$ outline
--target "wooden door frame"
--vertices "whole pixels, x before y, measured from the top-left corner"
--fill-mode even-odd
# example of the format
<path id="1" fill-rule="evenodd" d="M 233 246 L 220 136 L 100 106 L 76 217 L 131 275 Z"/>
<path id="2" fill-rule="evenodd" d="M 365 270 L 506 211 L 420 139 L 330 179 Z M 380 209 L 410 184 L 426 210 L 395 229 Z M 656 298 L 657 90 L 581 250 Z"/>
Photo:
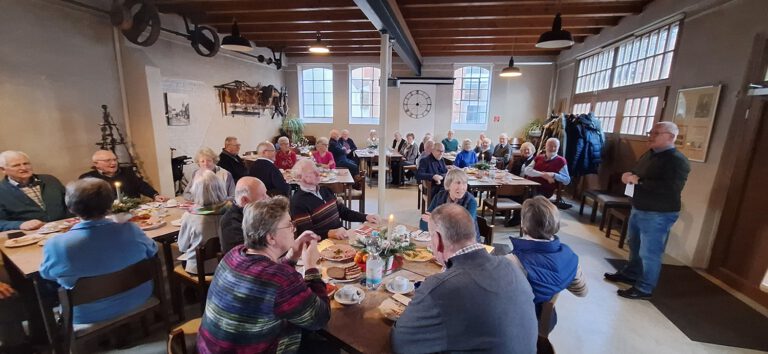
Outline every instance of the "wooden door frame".
<path id="1" fill-rule="evenodd" d="M 748 95 L 749 84 L 763 81 L 768 60 L 768 37 L 764 34 L 757 34 L 754 40 L 751 53 L 742 84 L 739 89 L 737 101 L 727 139 L 729 146 L 728 150 L 735 152 L 726 156 L 734 158 L 733 168 L 721 165 L 715 179 L 715 187 L 727 188 L 727 193 L 722 215 L 720 219 L 707 271 L 734 288 L 765 306 L 768 306 L 768 294 L 759 291 L 759 284 L 747 284 L 739 277 L 722 267 L 724 263 L 731 245 L 731 236 L 740 211 L 740 206 L 747 191 L 745 182 L 750 172 L 750 164 L 756 151 L 756 143 L 760 129 L 760 124 L 768 124 L 760 121 L 764 113 L 762 108 L 765 104 L 768 98 Z"/>

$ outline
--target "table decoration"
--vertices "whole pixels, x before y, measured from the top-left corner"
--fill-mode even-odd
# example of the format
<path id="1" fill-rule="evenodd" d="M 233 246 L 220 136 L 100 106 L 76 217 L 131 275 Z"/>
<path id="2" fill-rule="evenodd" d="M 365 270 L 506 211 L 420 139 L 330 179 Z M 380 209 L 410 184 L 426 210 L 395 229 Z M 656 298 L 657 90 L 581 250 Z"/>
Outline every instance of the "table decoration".
<path id="1" fill-rule="evenodd" d="M 361 261 L 360 267 L 365 270 L 366 255 L 371 252 L 376 252 L 385 262 L 385 272 L 399 268 L 402 264 L 402 254 L 416 251 L 416 245 L 411 240 L 407 231 L 403 233 L 394 232 L 388 237 L 389 230 L 386 227 L 378 232 L 372 232 L 371 235 L 361 235 L 350 245 L 357 249 L 359 254 L 363 255 L 354 259 Z"/>

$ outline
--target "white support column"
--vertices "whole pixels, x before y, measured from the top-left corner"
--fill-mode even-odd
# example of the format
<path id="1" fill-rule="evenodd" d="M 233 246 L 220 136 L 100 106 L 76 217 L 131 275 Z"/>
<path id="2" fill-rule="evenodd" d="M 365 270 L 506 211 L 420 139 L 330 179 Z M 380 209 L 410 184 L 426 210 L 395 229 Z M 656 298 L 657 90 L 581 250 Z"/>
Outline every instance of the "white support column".
<path id="1" fill-rule="evenodd" d="M 386 200 L 386 174 L 387 158 L 386 160 L 388 134 L 386 129 L 388 117 L 387 110 L 387 94 L 388 80 L 391 70 L 391 46 L 388 33 L 382 31 L 381 38 L 380 63 L 380 120 L 378 133 L 379 139 L 379 143 L 378 147 L 379 155 L 378 164 L 379 168 L 378 179 L 378 214 L 384 219 L 388 214 L 389 210 L 385 210 Z"/>

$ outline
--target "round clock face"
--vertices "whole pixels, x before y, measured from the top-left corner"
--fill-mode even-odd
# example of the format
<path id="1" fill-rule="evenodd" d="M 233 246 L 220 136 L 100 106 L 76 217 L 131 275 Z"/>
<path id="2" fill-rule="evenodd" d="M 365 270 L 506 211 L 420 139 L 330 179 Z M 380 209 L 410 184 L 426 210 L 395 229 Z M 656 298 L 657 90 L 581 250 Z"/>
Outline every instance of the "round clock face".
<path id="1" fill-rule="evenodd" d="M 403 100 L 403 108 L 406 114 L 410 117 L 416 119 L 424 118 L 431 111 L 432 105 L 431 97 L 424 91 L 420 90 L 413 90 L 406 94 Z"/>

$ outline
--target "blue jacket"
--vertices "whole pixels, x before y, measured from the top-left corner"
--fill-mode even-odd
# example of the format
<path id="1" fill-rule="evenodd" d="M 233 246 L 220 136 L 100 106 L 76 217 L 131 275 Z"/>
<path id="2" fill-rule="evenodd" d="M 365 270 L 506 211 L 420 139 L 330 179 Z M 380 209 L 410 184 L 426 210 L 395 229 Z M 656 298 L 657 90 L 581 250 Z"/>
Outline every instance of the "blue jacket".
<path id="1" fill-rule="evenodd" d="M 431 153 L 429 155 L 421 159 L 418 166 L 417 173 L 416 177 L 418 181 L 427 180 L 431 180 L 434 175 L 440 175 L 444 177 L 447 172 L 447 168 L 443 159 L 437 160 Z"/>
<path id="2" fill-rule="evenodd" d="M 555 295 L 569 286 L 577 274 L 578 262 L 578 256 L 566 245 L 561 243 L 556 235 L 552 241 L 539 241 L 510 237 L 513 248 L 512 253 L 516 255 L 525 269 L 534 294 L 534 303 L 538 305 L 549 300 Z"/>
<path id="3" fill-rule="evenodd" d="M 453 165 L 459 168 L 470 167 L 474 166 L 477 162 L 477 154 L 473 151 L 469 151 L 463 150 L 457 154 Z"/>
<path id="4" fill-rule="evenodd" d="M 458 200 L 456 204 L 460 205 L 468 211 L 473 221 L 477 240 L 479 243 L 480 237 L 479 228 L 477 222 L 477 201 L 471 193 L 465 191 L 465 195 L 462 198 Z M 426 211 L 431 212 L 439 206 L 448 202 L 450 192 L 446 190 L 442 190 L 433 197 L 429 206 Z M 420 229 L 426 231 L 428 230 L 428 223 L 420 219 Z"/>
<path id="5" fill-rule="evenodd" d="M 42 174 L 40 175 L 34 175 L 35 182 L 41 186 L 41 192 L 43 201 L 46 207 L 44 210 L 21 190 L 16 186 L 12 185 L 6 176 L 0 183 L 0 231 L 13 230 L 19 229 L 21 224 L 26 221 L 36 219 L 46 222 L 54 221 L 66 218 L 71 216 L 64 202 L 65 189 L 61 182 L 53 176 Z"/>
<path id="6" fill-rule="evenodd" d="M 134 223 L 115 223 L 107 219 L 81 221 L 69 231 L 48 240 L 43 249 L 43 259 L 40 269 L 41 277 L 55 281 L 64 288 L 72 288 L 79 278 L 108 274 L 121 270 L 140 261 L 154 256 L 157 252 L 157 247 L 154 241 L 146 236 Z M 123 293 L 75 307 L 73 321 L 77 324 L 98 322 L 108 320 L 132 311 L 147 301 L 152 294 L 153 287 L 150 281 Z"/>
<path id="7" fill-rule="evenodd" d="M 597 174 L 601 161 L 601 155 L 604 142 L 604 136 L 601 127 L 600 122 L 595 119 L 592 113 L 588 113 L 567 119 L 566 132 L 568 138 L 566 142 L 566 152 L 565 157 L 568 163 L 569 174 L 574 177 L 587 174 Z"/>

